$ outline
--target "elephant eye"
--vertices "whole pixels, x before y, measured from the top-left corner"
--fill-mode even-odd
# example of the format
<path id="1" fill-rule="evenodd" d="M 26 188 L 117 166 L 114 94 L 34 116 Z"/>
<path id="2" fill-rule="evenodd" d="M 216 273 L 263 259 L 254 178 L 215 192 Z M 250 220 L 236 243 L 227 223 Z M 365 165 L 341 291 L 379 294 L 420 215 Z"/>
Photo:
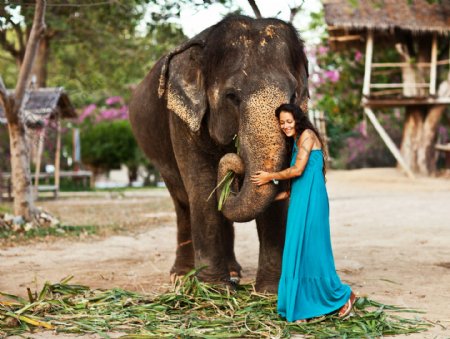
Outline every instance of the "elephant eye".
<path id="1" fill-rule="evenodd" d="M 226 94 L 226 98 L 230 101 L 236 106 L 239 106 L 241 101 L 237 94 L 233 91 L 228 91 Z"/>

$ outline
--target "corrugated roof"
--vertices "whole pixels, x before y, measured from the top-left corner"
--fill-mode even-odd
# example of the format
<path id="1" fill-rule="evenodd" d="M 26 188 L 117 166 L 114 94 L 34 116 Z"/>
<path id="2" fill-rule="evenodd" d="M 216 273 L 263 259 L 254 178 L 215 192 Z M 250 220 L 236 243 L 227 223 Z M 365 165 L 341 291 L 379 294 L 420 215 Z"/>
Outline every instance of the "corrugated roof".
<path id="1" fill-rule="evenodd" d="M 47 118 L 51 118 L 56 113 L 56 109 L 58 109 L 62 118 L 73 118 L 77 117 L 75 110 L 70 101 L 67 95 L 64 91 L 62 87 L 57 88 L 44 88 L 27 90 L 26 101 L 24 104 L 24 116 L 29 117 L 31 121 L 41 120 Z M 5 114 L 2 106 L 0 106 L 0 123 L 6 124 Z M 7 91 L 10 93 L 13 91 L 9 90 Z"/>
<path id="2" fill-rule="evenodd" d="M 395 28 L 407 31 L 417 32 L 427 32 L 450 33 L 450 0 L 441 0 L 440 2 L 431 4 L 424 0 L 322 0 L 324 6 L 325 18 L 327 25 L 350 29 L 363 29 L 386 30 Z"/>

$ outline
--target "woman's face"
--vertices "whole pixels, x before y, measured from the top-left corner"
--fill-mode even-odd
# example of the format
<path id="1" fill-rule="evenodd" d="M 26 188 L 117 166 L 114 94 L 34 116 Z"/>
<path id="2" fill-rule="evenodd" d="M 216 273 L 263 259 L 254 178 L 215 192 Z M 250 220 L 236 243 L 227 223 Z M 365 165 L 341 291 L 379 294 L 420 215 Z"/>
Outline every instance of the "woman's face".
<path id="1" fill-rule="evenodd" d="M 281 111 L 279 117 L 279 119 L 280 127 L 287 137 L 293 137 L 295 134 L 295 121 L 293 115 L 289 112 Z"/>

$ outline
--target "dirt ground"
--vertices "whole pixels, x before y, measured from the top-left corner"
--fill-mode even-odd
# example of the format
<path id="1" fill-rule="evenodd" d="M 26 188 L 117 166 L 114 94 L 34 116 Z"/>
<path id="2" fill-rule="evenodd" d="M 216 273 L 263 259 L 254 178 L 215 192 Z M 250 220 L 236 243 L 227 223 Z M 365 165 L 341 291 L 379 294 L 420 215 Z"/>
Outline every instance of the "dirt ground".
<path id="1" fill-rule="evenodd" d="M 412 181 L 394 169 L 364 169 L 349 171 L 328 171 L 327 182 L 330 199 L 332 240 L 337 270 L 344 282 L 349 283 L 358 295 L 366 295 L 380 302 L 422 309 L 426 312 L 424 318 L 441 323 L 425 333 L 409 336 L 407 338 L 450 338 L 450 178 L 420 178 Z M 70 274 L 74 276 L 73 282 L 101 288 L 119 287 L 142 292 L 158 292 L 168 288 L 170 268 L 174 260 L 176 225 L 170 197 L 165 189 L 128 191 L 123 193 L 80 194 L 62 197 L 59 201 L 46 201 L 38 204 L 57 215 L 68 225 L 100 225 L 104 231 L 98 235 L 75 238 L 53 238 L 36 240 L 27 244 L 5 245 L 0 246 L 0 291 L 26 296 L 26 288 L 39 289 L 45 281 L 55 282 Z M 243 268 L 244 282 L 252 281 L 255 277 L 258 254 L 257 234 L 254 223 L 236 224 L 236 255 Z M 47 332 L 32 338 L 48 338 L 54 336 Z"/>

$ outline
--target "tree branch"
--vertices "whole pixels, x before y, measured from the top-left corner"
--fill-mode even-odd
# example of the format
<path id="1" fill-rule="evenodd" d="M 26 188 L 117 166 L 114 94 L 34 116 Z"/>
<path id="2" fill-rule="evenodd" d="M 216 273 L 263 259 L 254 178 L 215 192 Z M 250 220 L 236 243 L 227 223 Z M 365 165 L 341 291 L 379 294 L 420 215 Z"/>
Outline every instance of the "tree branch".
<path id="1" fill-rule="evenodd" d="M 305 2 L 305 0 L 302 0 L 300 4 L 300 5 L 292 7 L 288 7 L 290 8 L 290 18 L 289 22 L 292 23 L 293 23 L 294 20 L 296 15 L 300 12 Z"/>
<path id="2" fill-rule="evenodd" d="M 15 49 L 14 45 L 8 42 L 6 38 L 6 30 L 0 30 L 0 45 L 7 51 L 15 58 L 17 58 L 19 55 L 19 51 Z"/>
<path id="3" fill-rule="evenodd" d="M 24 33 L 22 30 L 19 24 L 14 23 L 11 19 L 11 17 L 10 16 L 7 20 L 12 26 L 15 32 L 19 42 L 20 50 L 24 51 L 25 47 Z"/>
<path id="4" fill-rule="evenodd" d="M 13 114 L 18 116 L 22 103 L 28 81 L 37 52 L 40 40 L 45 30 L 45 16 L 46 0 L 36 0 L 36 5 L 32 27 L 26 48 L 24 59 L 21 67 L 17 84 L 15 90 L 15 96 Z"/>
<path id="5" fill-rule="evenodd" d="M 0 108 L 2 105 L 5 116 L 8 122 L 14 121 L 14 118 L 11 113 L 12 113 L 11 110 L 14 103 L 14 98 L 12 95 L 8 94 L 6 87 L 1 76 L 0 77 Z"/>
<path id="6" fill-rule="evenodd" d="M 5 86 L 3 80 L 1 76 L 0 77 L 0 102 L 3 106 L 3 109 L 5 113 L 6 116 L 9 104 L 9 97 Z"/>
<path id="7" fill-rule="evenodd" d="M 254 13 L 256 18 L 259 19 L 263 18 L 262 17 L 261 13 L 255 1 L 256 0 L 248 0 L 249 3 Z"/>

